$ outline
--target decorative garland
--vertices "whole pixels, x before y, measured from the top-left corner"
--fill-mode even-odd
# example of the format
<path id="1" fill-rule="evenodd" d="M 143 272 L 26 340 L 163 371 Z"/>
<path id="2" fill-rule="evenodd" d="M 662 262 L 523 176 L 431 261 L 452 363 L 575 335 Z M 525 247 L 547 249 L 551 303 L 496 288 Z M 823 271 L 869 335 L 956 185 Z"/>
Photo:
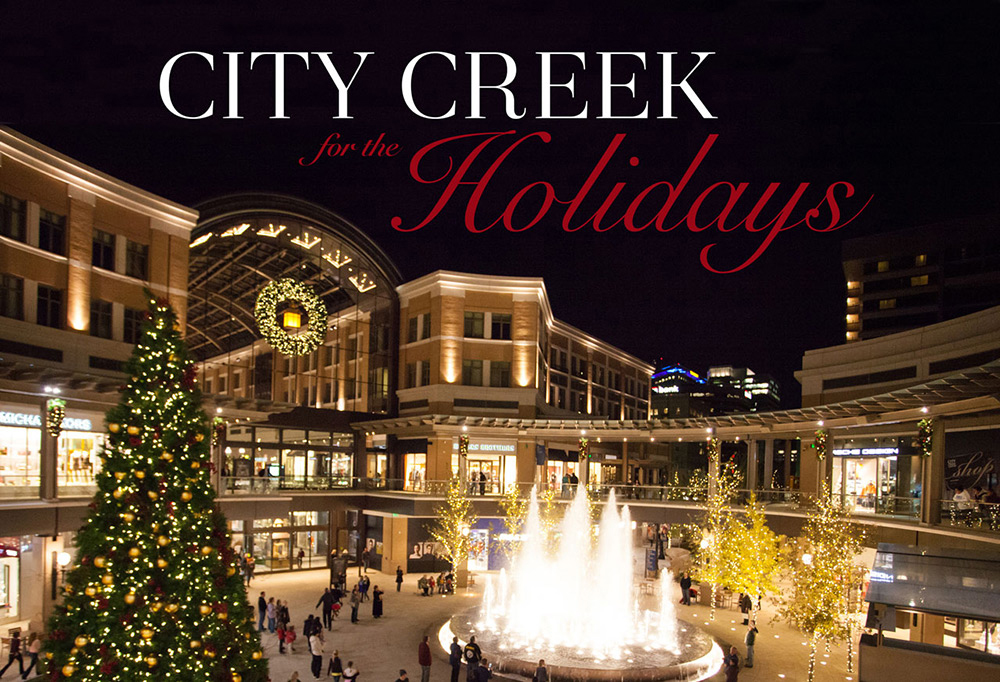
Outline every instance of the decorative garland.
<path id="1" fill-rule="evenodd" d="M 579 451 L 580 461 L 582 461 L 590 458 L 589 441 L 586 437 L 581 437 L 579 440 Z"/>
<path id="2" fill-rule="evenodd" d="M 721 452 L 721 443 L 720 439 L 716 437 L 709 438 L 708 451 L 708 457 L 710 462 L 718 460 Z"/>
<path id="3" fill-rule="evenodd" d="M 917 425 L 918 429 L 918 445 L 921 455 L 925 457 L 930 457 L 932 450 L 933 419 L 926 418 L 919 421 Z"/>
<path id="4" fill-rule="evenodd" d="M 49 435 L 56 438 L 60 435 L 62 428 L 62 423 L 65 417 L 65 400 L 58 398 L 52 398 L 47 401 L 46 408 L 46 429 Z"/>
<path id="5" fill-rule="evenodd" d="M 459 453 L 461 457 L 466 458 L 468 457 L 469 449 L 469 436 L 466 434 L 461 434 L 459 437 Z"/>
<path id="6" fill-rule="evenodd" d="M 217 416 L 213 418 L 212 427 L 212 434 L 211 443 L 213 447 L 218 444 L 221 437 L 225 432 L 226 428 L 225 421 L 222 417 Z"/>
<path id="7" fill-rule="evenodd" d="M 290 356 L 304 355 L 316 349 L 325 340 L 327 311 L 324 303 L 309 286 L 290 279 L 281 279 L 269 283 L 261 291 L 257 299 L 254 312 L 260 332 L 268 343 L 277 351 Z M 277 310 L 279 303 L 287 300 L 295 301 L 302 306 L 308 318 L 308 328 L 294 336 L 289 335 L 277 322 Z"/>
<path id="8" fill-rule="evenodd" d="M 817 459 L 821 461 L 824 460 L 828 450 L 828 431 L 821 429 L 814 432 L 814 441 L 811 446 L 816 452 Z"/>

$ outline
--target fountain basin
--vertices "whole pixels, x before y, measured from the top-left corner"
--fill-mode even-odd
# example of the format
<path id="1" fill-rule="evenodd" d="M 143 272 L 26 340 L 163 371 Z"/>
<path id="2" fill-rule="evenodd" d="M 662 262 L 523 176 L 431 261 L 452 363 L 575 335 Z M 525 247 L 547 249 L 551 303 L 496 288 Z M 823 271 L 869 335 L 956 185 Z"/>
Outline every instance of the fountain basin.
<path id="1" fill-rule="evenodd" d="M 677 621 L 677 652 L 652 649 L 647 651 L 641 644 L 634 647 L 624 645 L 621 658 L 598 659 L 588 652 L 563 644 L 545 648 L 506 641 L 502 634 L 490 632 L 477 626 L 479 619 L 479 608 L 475 607 L 455 616 L 441 627 L 437 636 L 443 648 L 448 651 L 453 636 L 457 636 L 463 648 L 470 636 L 475 635 L 484 655 L 493 665 L 493 671 L 532 678 L 539 659 L 544 659 L 551 678 L 557 681 L 568 680 L 576 682 L 658 682 L 662 680 L 684 680 L 692 682 L 709 678 L 721 669 L 723 658 L 722 648 L 706 632 L 684 621 Z M 594 611 L 594 618 L 600 618 L 599 608 Z"/>

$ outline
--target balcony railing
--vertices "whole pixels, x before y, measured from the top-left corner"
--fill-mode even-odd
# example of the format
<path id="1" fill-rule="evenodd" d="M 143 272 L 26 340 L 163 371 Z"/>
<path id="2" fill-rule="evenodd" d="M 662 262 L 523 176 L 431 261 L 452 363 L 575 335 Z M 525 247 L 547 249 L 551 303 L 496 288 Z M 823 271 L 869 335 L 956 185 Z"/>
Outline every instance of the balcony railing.
<path id="1" fill-rule="evenodd" d="M 941 524 L 995 532 L 1000 531 L 1000 504 L 992 503 L 983 503 L 972 501 L 941 500 Z"/>

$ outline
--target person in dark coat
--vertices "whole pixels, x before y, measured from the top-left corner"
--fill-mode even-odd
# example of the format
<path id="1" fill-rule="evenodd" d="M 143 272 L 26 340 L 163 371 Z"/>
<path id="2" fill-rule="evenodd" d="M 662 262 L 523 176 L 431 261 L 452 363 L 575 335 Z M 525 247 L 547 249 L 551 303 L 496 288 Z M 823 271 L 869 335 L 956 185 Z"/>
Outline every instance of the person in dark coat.
<path id="1" fill-rule="evenodd" d="M 725 657 L 724 662 L 725 666 L 724 669 L 726 682 L 738 682 L 738 675 L 740 667 L 740 661 L 736 647 L 734 646 L 730 648 L 730 653 Z"/>
<path id="2" fill-rule="evenodd" d="M 395 583 L 396 581 L 397 592 L 400 592 L 403 581 L 403 572 L 400 566 L 397 566 L 396 573 L 396 578 Z"/>
<path id="3" fill-rule="evenodd" d="M 309 637 L 311 637 L 313 633 L 313 628 L 317 624 L 316 620 L 311 613 L 307 618 L 304 624 L 302 632 L 302 636 L 308 641 Z"/>
<path id="4" fill-rule="evenodd" d="M 459 674 L 461 669 L 462 649 L 458 642 L 458 637 L 454 636 L 450 646 L 449 663 L 451 667 L 451 682 L 459 682 Z"/>
<path id="5" fill-rule="evenodd" d="M 0 672 L 0 677 L 2 677 L 9 667 L 13 664 L 15 660 L 18 662 L 18 675 L 24 675 L 23 657 L 21 653 L 21 642 L 20 631 L 15 631 L 10 641 L 9 647 L 9 657 L 7 663 Z"/>
<path id="6" fill-rule="evenodd" d="M 373 589 L 372 598 L 373 600 L 372 607 L 373 618 L 380 618 L 383 614 L 383 599 L 384 591 L 379 588 L 376 584 Z"/>
<path id="7" fill-rule="evenodd" d="M 681 603 L 685 605 L 690 605 L 691 587 L 692 582 L 689 575 L 686 571 L 682 576 L 680 581 L 680 585 L 682 593 L 682 598 Z"/>
<path id="8" fill-rule="evenodd" d="M 492 676 L 492 672 L 485 657 L 483 657 L 480 661 L 474 672 L 474 682 L 487 682 Z"/>
<path id="9" fill-rule="evenodd" d="M 257 605 L 258 611 L 258 626 L 259 632 L 264 632 L 264 623 L 266 615 L 267 606 L 267 602 L 265 598 L 265 592 L 262 591 L 259 596 Z"/>
<path id="10" fill-rule="evenodd" d="M 333 677 L 334 682 L 340 682 L 341 678 L 343 675 L 343 668 L 341 660 L 339 657 L 339 651 L 335 650 L 330 660 L 328 670 L 328 675 Z"/>
<path id="11" fill-rule="evenodd" d="M 316 607 L 322 606 L 323 626 L 328 630 L 332 629 L 333 615 L 333 609 L 334 599 L 333 594 L 329 588 L 326 588 L 317 603 Z"/>
<path id="12" fill-rule="evenodd" d="M 428 642 L 429 637 L 425 635 L 418 647 L 418 662 L 421 667 L 421 682 L 430 682 L 430 673 L 432 662 L 431 650 Z"/>
<path id="13" fill-rule="evenodd" d="M 467 664 L 467 678 L 468 682 L 477 682 L 476 671 L 478 667 L 482 654 L 480 647 L 476 642 L 476 638 L 473 634 L 463 650 L 463 656 Z"/>

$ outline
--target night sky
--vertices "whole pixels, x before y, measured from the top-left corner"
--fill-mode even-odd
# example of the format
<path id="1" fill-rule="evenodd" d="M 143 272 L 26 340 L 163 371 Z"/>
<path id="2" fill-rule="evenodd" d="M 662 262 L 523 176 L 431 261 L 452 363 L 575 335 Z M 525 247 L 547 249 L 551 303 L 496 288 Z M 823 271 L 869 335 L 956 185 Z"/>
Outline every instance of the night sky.
<path id="1" fill-rule="evenodd" d="M 997 2 L 929 3 L 926 11 L 911 3 L 809 2 L 605 2 L 593 11 L 584 2 L 412 3 L 398 11 L 388 2 L 372 2 L 355 11 L 345 3 L 242 3 L 239 11 L 208 7 L 203 3 L 80 3 L 69 8 L 39 9 L 42 3 L 8 3 L 0 27 L 0 122 L 88 165 L 185 205 L 237 191 L 269 191 L 291 194 L 324 205 L 371 234 L 410 279 L 437 269 L 544 277 L 556 316 L 655 364 L 661 358 L 703 371 L 710 364 L 734 363 L 777 375 L 786 406 L 797 405 L 800 389 L 792 376 L 804 350 L 843 342 L 845 289 L 839 254 L 842 239 L 998 210 L 1000 131 L 1000 6 Z M 732 222 L 745 216 L 770 183 L 781 183 L 761 217 L 769 221 L 800 183 L 810 183 L 790 222 L 800 220 L 834 182 L 851 182 L 856 196 L 837 195 L 846 219 L 870 202 L 853 222 L 832 233 L 813 232 L 803 224 L 781 233 L 756 262 L 734 274 L 713 274 L 698 262 L 703 246 L 717 242 L 709 259 L 718 269 L 731 269 L 751 255 L 766 234 L 710 229 L 630 232 L 620 224 L 600 233 L 590 224 L 572 233 L 561 229 L 567 205 L 555 202 L 533 228 L 515 234 L 500 224 L 478 235 L 465 229 L 464 212 L 473 188 L 460 188 L 443 212 L 419 232 L 399 233 L 389 223 L 395 215 L 412 227 L 430 211 L 446 183 L 422 184 L 410 176 L 409 161 L 420 148 L 444 137 L 509 130 L 550 133 L 550 143 L 531 140 L 510 154 L 484 192 L 477 214 L 481 226 L 496 220 L 515 193 L 530 183 L 546 181 L 560 201 L 572 199 L 617 133 L 626 136 L 576 213 L 575 225 L 592 216 L 617 183 L 625 183 L 608 213 L 612 224 L 641 191 L 655 182 L 677 183 L 710 133 L 719 137 L 666 217 L 670 226 L 682 220 L 698 194 L 716 182 L 749 183 Z M 335 120 L 337 91 L 314 55 L 308 68 L 290 57 L 286 69 L 286 120 L 273 120 L 273 58 L 248 67 L 251 51 L 332 52 L 335 65 L 348 77 L 358 62 L 352 51 L 372 51 L 349 91 L 350 120 Z M 483 94 L 483 120 L 469 120 L 469 51 L 509 53 L 519 70 L 511 88 L 525 118 L 509 120 L 497 91 Z M 696 63 L 694 51 L 713 52 L 688 81 L 716 119 L 704 120 L 684 96 L 674 93 L 674 120 L 660 119 L 660 52 L 676 52 L 677 79 Z M 575 74 L 576 92 L 553 91 L 556 112 L 589 111 L 584 120 L 540 120 L 540 51 L 586 53 L 586 69 L 571 58 L 554 59 L 554 82 Z M 646 52 L 644 72 L 635 58 L 615 57 L 614 81 L 623 83 L 636 71 L 636 97 L 616 89 L 612 112 L 633 115 L 649 100 L 649 119 L 600 120 L 600 52 Z M 302 167 L 330 133 L 360 144 L 381 134 L 401 148 L 393 158 L 362 158 L 357 152 Z M 173 55 L 192 50 L 215 54 L 215 72 L 196 57 L 179 61 L 172 79 L 173 102 L 184 113 L 200 113 L 214 98 L 214 117 L 187 121 L 169 114 L 157 91 L 161 68 Z M 414 98 L 427 113 L 442 114 L 456 100 L 456 117 L 427 121 L 408 111 L 401 95 L 401 75 L 408 60 L 427 50 L 454 53 L 455 71 L 440 56 L 423 60 L 414 75 Z M 240 51 L 239 120 L 227 120 L 226 52 Z M 542 202 L 538 186 L 513 215 L 522 226 Z M 449 170 L 441 152 L 427 154 L 425 178 Z M 501 59 L 483 57 L 483 82 L 499 82 Z M 477 179 L 500 152 L 496 142 L 468 172 Z M 457 164 L 481 137 L 449 146 Z M 665 189 L 639 211 L 642 223 L 664 202 Z M 723 203 L 709 199 L 702 209 L 710 222 Z"/>

